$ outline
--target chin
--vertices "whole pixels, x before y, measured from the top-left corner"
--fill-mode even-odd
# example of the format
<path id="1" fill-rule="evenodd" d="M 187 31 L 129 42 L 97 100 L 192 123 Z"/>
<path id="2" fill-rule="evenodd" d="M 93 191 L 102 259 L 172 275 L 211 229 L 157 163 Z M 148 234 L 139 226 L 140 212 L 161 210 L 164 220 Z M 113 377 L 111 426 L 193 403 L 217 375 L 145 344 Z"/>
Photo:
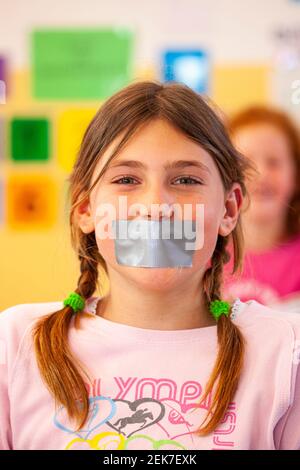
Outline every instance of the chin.
<path id="1" fill-rule="evenodd" d="M 122 266 L 122 274 L 129 280 L 140 286 L 141 289 L 150 290 L 158 292 L 161 292 L 176 288 L 180 288 L 184 280 L 189 278 L 192 274 L 192 268 L 185 267 L 171 268 L 160 268 L 138 267 Z M 121 274 L 121 267 L 119 264 L 118 270 Z"/>

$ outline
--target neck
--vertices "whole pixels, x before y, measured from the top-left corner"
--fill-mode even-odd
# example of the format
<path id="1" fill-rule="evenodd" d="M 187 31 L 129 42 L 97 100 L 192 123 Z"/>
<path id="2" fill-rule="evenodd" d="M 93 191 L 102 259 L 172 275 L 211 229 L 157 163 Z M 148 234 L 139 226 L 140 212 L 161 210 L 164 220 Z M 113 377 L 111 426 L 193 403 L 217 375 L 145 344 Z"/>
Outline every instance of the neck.
<path id="1" fill-rule="evenodd" d="M 187 285 L 181 284 L 178 288 L 167 291 L 158 291 L 148 290 L 134 283 L 129 282 L 115 272 L 109 272 L 110 286 L 110 291 L 98 305 L 96 314 L 106 319 L 116 322 L 145 329 L 170 330 L 177 330 L 203 327 L 215 325 L 216 323 L 213 317 L 206 307 L 204 296 L 199 287 L 199 272 L 194 281 L 189 278 Z"/>
<path id="2" fill-rule="evenodd" d="M 265 220 L 257 221 L 250 217 L 245 217 L 244 231 L 245 243 L 246 250 L 258 252 L 268 250 L 273 248 L 285 240 L 286 235 L 285 226 L 285 221 L 284 216 L 279 215 L 269 220 Z"/>

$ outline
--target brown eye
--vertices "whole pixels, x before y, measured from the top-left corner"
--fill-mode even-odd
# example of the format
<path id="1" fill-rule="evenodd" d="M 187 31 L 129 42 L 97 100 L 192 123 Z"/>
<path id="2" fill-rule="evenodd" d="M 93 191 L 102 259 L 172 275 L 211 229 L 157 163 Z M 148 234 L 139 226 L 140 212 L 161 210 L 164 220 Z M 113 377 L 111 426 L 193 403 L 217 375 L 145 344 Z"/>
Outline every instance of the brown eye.
<path id="1" fill-rule="evenodd" d="M 202 184 L 202 182 L 195 179 L 196 178 L 188 177 L 180 177 L 178 178 L 177 179 L 177 180 L 181 180 L 182 182 L 182 180 L 189 181 L 189 183 L 183 182 L 185 183 L 180 183 L 184 185 L 198 184 Z M 177 184 L 179 183 L 174 183 Z"/>
<path id="2" fill-rule="evenodd" d="M 134 178 L 129 176 L 125 176 L 117 180 L 112 182 L 114 184 L 124 184 L 126 185 L 131 183 L 127 181 L 134 181 L 132 180 L 138 181 L 134 179 L 136 178 Z"/>

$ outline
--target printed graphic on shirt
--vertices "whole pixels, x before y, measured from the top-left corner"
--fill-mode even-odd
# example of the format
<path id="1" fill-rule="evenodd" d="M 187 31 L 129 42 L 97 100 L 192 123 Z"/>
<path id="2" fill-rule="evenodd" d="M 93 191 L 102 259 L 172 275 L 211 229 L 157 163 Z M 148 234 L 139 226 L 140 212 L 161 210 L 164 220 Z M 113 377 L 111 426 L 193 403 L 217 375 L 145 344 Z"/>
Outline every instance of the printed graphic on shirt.
<path id="1" fill-rule="evenodd" d="M 76 431 L 76 426 L 71 425 L 65 407 L 60 407 L 55 414 L 53 420 L 54 424 L 60 431 L 69 434 L 71 438 L 65 449 L 106 450 L 130 450 L 139 449 L 169 450 L 221 449 L 234 449 L 233 433 L 236 427 L 236 402 L 231 403 L 222 421 L 214 432 L 204 437 L 199 437 L 195 433 L 206 416 L 210 404 L 211 396 L 200 405 L 200 397 L 203 393 L 200 383 L 196 381 L 186 381 L 179 387 L 174 380 L 166 379 L 130 377 L 125 379 L 121 377 L 113 377 L 114 385 L 117 390 L 114 398 L 101 393 L 101 379 L 96 379 L 91 387 L 86 384 L 89 395 L 90 408 L 88 418 L 83 429 Z"/>

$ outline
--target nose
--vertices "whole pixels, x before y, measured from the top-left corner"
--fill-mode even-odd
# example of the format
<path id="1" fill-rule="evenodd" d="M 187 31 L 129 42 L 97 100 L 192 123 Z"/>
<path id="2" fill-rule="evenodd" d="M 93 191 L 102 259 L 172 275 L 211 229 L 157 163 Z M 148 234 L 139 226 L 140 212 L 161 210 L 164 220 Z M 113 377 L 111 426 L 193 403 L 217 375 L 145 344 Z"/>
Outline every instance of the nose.
<path id="1" fill-rule="evenodd" d="M 139 197 L 137 202 L 139 206 L 136 216 L 145 217 L 149 219 L 153 219 L 172 218 L 174 215 L 174 210 L 173 205 L 175 201 L 174 197 L 167 188 L 164 187 L 162 183 L 156 180 L 155 182 L 151 183 L 145 191 Z"/>

